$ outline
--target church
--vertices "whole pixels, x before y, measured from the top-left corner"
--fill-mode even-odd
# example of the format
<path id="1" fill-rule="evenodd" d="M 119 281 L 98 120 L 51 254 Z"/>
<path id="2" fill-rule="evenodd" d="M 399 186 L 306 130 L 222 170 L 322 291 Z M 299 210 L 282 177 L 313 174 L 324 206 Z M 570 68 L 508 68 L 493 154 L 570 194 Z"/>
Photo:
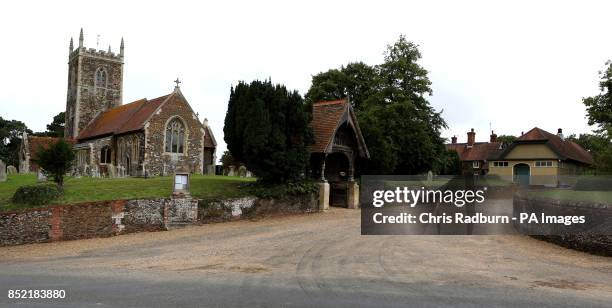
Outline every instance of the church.
<path id="1" fill-rule="evenodd" d="M 122 38 L 118 55 L 113 53 L 110 48 L 106 51 L 83 47 L 84 38 L 82 28 L 76 49 L 71 38 L 69 49 L 65 137 L 73 140 L 77 158 L 74 175 L 108 176 L 154 176 L 171 174 L 176 171 L 188 172 L 196 174 L 214 173 L 216 142 L 207 120 L 202 121 L 181 92 L 178 78 L 173 92 L 151 99 L 145 98 L 122 105 L 123 86 L 124 42 Z"/>

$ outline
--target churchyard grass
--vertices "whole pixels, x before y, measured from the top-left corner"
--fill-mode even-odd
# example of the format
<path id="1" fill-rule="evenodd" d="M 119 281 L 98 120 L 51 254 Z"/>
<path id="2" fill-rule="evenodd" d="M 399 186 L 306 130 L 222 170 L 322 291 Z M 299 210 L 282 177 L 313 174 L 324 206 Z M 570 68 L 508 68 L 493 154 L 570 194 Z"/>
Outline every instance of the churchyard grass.
<path id="1" fill-rule="evenodd" d="M 155 177 L 147 179 L 141 178 L 96 178 L 84 177 L 80 178 L 68 177 L 65 182 L 64 196 L 51 203 L 56 204 L 69 204 L 87 201 L 95 201 L 125 199 L 168 197 L 172 194 L 172 177 Z M 246 189 L 241 189 L 240 185 L 249 182 L 255 181 L 255 178 L 247 178 L 220 176 L 192 175 L 190 190 L 192 196 L 196 198 L 225 198 L 240 197 L 247 194 Z M 16 210 L 25 206 L 10 203 L 11 199 L 17 188 L 24 185 L 35 184 L 37 180 L 35 174 L 19 174 L 9 176 L 6 182 L 0 183 L 0 211 Z"/>

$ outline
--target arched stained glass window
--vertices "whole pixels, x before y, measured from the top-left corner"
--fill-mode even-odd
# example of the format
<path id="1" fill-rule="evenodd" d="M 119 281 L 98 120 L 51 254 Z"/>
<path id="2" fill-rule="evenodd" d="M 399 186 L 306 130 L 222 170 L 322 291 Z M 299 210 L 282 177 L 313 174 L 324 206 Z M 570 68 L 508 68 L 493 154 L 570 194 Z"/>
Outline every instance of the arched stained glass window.
<path id="1" fill-rule="evenodd" d="M 185 133 L 185 127 L 181 120 L 176 118 L 169 122 L 166 128 L 166 132 L 165 152 L 176 153 L 184 153 Z"/>

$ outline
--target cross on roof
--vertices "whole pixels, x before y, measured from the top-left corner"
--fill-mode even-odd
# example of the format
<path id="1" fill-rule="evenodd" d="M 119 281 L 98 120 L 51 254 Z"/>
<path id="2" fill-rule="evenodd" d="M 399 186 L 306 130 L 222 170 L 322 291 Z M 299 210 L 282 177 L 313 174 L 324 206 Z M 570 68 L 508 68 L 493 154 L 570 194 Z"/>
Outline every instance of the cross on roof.
<path id="1" fill-rule="evenodd" d="M 173 82 L 176 83 L 176 88 L 179 88 L 179 85 L 181 82 L 178 78 Z"/>

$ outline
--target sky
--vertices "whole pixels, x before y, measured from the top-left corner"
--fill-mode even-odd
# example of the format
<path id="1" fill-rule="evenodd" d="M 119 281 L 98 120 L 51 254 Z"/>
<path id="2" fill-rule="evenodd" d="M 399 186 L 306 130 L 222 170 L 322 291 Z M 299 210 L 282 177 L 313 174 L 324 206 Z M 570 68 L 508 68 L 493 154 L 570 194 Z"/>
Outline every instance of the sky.
<path id="1" fill-rule="evenodd" d="M 450 127 L 441 134 L 447 138 L 457 134 L 460 143 L 466 141 L 466 132 L 474 127 L 477 141 L 487 141 L 491 127 L 497 134 L 519 135 L 536 126 L 553 133 L 561 127 L 565 134 L 590 132 L 593 128 L 587 125 L 582 98 L 598 94 L 599 72 L 612 57 L 612 41 L 609 34 L 612 2 L 574 1 L 219 1 L 212 2 L 156 1 L 106 1 L 102 2 L 76 1 L 11 1 L 3 3 L 0 21 L 0 117 L 22 121 L 34 131 L 44 131 L 53 116 L 65 109 L 68 67 L 68 47 L 71 36 L 77 45 L 79 30 L 84 29 L 86 47 L 118 51 L 121 38 L 125 38 L 124 104 L 143 98 L 150 99 L 170 93 L 177 77 L 182 81 L 181 90 L 201 119 L 208 118 L 219 145 L 217 157 L 226 149 L 223 139 L 223 123 L 231 86 L 241 81 L 269 78 L 303 94 L 309 89 L 313 75 L 351 62 L 362 61 L 371 65 L 382 63 L 384 49 L 402 34 L 418 45 L 423 56 L 420 63 L 429 73 L 433 91 L 429 101 L 443 116 Z"/>

